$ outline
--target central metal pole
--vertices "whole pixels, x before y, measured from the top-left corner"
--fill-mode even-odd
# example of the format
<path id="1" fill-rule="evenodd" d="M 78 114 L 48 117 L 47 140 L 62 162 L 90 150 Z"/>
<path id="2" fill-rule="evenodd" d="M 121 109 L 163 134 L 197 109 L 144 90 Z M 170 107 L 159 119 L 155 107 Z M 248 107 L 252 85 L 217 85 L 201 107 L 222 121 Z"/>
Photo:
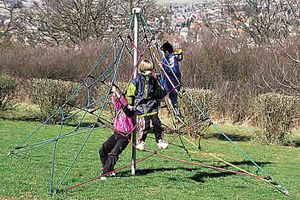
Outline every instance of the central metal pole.
<path id="1" fill-rule="evenodd" d="M 134 53 L 133 59 L 134 73 L 133 78 L 136 78 L 137 74 L 138 55 L 138 18 L 141 12 L 141 9 L 139 8 L 134 8 L 133 7 L 132 12 L 134 15 Z M 135 149 L 136 143 L 136 132 L 135 130 L 132 134 L 132 140 L 133 146 L 132 144 L 132 149 L 131 174 L 134 175 L 135 175 L 136 169 L 136 147 Z"/>

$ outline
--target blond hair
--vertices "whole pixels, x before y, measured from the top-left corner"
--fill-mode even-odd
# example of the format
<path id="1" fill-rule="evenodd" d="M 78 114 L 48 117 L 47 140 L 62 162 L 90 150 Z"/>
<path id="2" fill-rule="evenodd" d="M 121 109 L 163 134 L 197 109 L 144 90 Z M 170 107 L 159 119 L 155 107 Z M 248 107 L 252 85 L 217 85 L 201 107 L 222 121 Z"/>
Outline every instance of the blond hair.
<path id="1" fill-rule="evenodd" d="M 147 60 L 143 60 L 138 67 L 139 72 L 143 73 L 147 71 L 151 71 L 155 68 L 154 67 L 151 61 Z"/>

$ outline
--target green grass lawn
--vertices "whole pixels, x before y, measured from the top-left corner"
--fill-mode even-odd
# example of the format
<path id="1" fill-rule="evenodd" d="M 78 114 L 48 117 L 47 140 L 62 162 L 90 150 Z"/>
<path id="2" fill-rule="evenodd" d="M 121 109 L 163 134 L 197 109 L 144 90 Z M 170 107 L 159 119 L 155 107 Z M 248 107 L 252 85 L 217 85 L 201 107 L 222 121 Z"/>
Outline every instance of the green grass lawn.
<path id="1" fill-rule="evenodd" d="M 190 199 L 300 199 L 300 149 L 293 147 L 284 147 L 259 145 L 249 141 L 241 141 L 237 143 L 246 152 L 265 170 L 275 179 L 289 190 L 291 197 L 286 197 L 267 184 L 254 178 L 222 172 L 184 163 L 169 160 L 155 155 L 137 165 L 137 176 L 131 176 L 130 168 L 119 171 L 116 177 L 110 178 L 106 181 L 95 180 L 83 185 L 54 196 L 49 196 L 49 181 L 51 169 L 53 143 L 36 149 L 11 156 L 7 156 L 8 152 L 23 138 L 29 134 L 40 123 L 20 121 L 0 120 L 1 145 L 0 143 L 1 162 L 0 199 Z M 71 170 L 62 184 L 62 189 L 66 188 L 95 177 L 100 173 L 98 151 L 101 143 L 111 134 L 110 130 L 100 129 L 93 132 Z M 66 171 L 76 152 L 88 134 L 84 133 L 76 136 L 63 138 L 57 144 L 57 154 L 55 162 L 54 188 L 58 185 L 60 179 Z M 227 141 L 212 138 L 202 140 L 202 149 L 245 169 L 254 172 L 255 168 L 248 163 L 237 153 L 232 145 Z M 195 162 L 224 167 L 225 165 L 202 151 L 198 152 L 190 144 L 184 143 L 190 151 Z M 33 136 L 31 141 L 38 141 L 42 138 L 54 138 L 57 134 L 58 126 L 47 126 L 40 131 L 39 136 Z M 161 153 L 173 157 L 188 160 L 188 156 L 182 148 L 172 145 Z M 129 146 L 120 157 L 116 168 L 129 164 L 131 159 L 131 150 Z M 155 149 L 155 143 L 151 134 L 147 141 L 147 149 Z M 147 152 L 138 152 L 137 159 L 140 159 L 150 154 Z M 64 130 L 74 130 L 72 126 L 65 126 Z M 212 132 L 223 128 L 221 126 L 212 128 Z M 180 142 L 176 140 L 175 144 L 179 146 Z M 168 140 L 173 135 L 167 135 Z M 231 131 L 226 129 L 226 133 Z"/>

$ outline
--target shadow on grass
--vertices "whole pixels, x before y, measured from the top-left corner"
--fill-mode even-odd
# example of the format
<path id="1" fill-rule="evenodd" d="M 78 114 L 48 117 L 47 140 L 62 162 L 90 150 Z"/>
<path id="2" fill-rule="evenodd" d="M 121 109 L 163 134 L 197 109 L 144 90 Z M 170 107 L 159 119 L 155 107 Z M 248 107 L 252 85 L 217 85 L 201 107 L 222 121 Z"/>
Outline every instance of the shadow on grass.
<path id="1" fill-rule="evenodd" d="M 223 133 L 227 136 L 233 141 L 249 141 L 253 138 L 249 136 L 235 134 L 231 133 Z M 222 133 L 212 133 L 214 134 L 209 134 L 206 136 L 203 137 L 207 139 L 210 138 L 215 138 L 219 140 L 225 141 L 229 141 L 228 140 Z"/>
<path id="2" fill-rule="evenodd" d="M 231 133 L 224 133 L 225 135 L 233 141 L 243 141 L 245 142 L 250 141 L 254 138 L 252 136 L 248 136 L 242 135 Z M 223 141 L 228 141 L 228 139 L 221 133 L 213 133 L 205 135 L 202 137 L 206 139 L 213 138 Z M 299 140 L 295 139 L 295 140 L 288 142 L 284 144 L 281 144 L 281 146 L 299 147 L 300 147 L 300 138 Z"/>
<path id="3" fill-rule="evenodd" d="M 194 168 L 187 168 L 183 167 L 173 168 L 162 168 L 144 169 L 140 169 L 136 171 L 136 176 L 144 176 L 153 173 L 159 172 L 174 171 L 181 170 L 191 172 L 193 171 L 198 173 L 191 177 L 192 180 L 199 182 L 205 182 L 205 179 L 208 179 L 217 178 L 229 176 L 236 175 L 235 173 L 220 171 L 214 170 L 216 171 L 211 172 L 201 171 L 205 168 L 195 166 Z M 243 161 L 239 162 L 231 162 L 231 164 L 238 166 L 251 167 L 255 166 L 254 165 L 251 161 Z M 131 176 L 131 172 L 132 171 L 128 170 L 127 171 L 123 171 L 117 174 L 121 177 L 126 177 Z M 258 166 L 262 167 L 266 165 L 273 164 L 272 162 L 255 162 Z M 226 170 L 231 166 L 229 165 L 219 165 L 216 167 L 222 168 Z"/>
<path id="4" fill-rule="evenodd" d="M 231 162 L 231 164 L 235 165 L 239 165 L 239 166 L 243 165 L 252 166 L 256 166 L 250 161 L 241 161 L 237 162 Z M 274 164 L 271 162 L 258 162 L 254 161 L 258 166 L 263 167 L 266 165 Z M 229 167 L 229 165 L 225 165 L 224 167 Z"/>
<path id="5" fill-rule="evenodd" d="M 300 147 L 300 140 L 296 140 L 295 143 L 295 147 Z"/>
<path id="6" fill-rule="evenodd" d="M 160 168 L 144 169 L 138 169 L 136 172 L 136 176 L 143 176 L 154 173 L 159 172 L 173 171 L 180 170 L 189 171 L 198 170 L 198 168 L 194 167 L 196 168 L 189 168 L 179 167 L 177 168 Z M 131 171 L 129 170 L 125 170 L 127 171 L 118 172 L 118 176 L 125 177 L 131 176 Z"/>
<path id="7" fill-rule="evenodd" d="M 202 173 L 198 173 L 191 177 L 191 179 L 197 182 L 205 183 L 205 179 L 222 178 L 228 176 L 236 175 L 235 174 L 228 172 L 200 172 Z"/>
<path id="8" fill-rule="evenodd" d="M 205 182 L 204 179 L 213 178 L 217 178 L 229 176 L 236 175 L 235 173 L 228 172 L 224 171 L 226 172 L 217 171 L 217 170 L 214 172 L 204 172 L 198 173 L 191 178 L 193 180 L 199 182 Z M 236 165 L 234 166 L 244 167 L 243 170 L 244 168 L 247 172 L 247 168 L 256 166 L 250 161 L 243 161 L 239 162 L 231 162 L 231 164 Z M 273 164 L 272 162 L 255 162 L 259 167 L 264 167 L 262 166 Z M 231 167 L 229 164 L 225 164 L 227 165 L 218 166 L 219 168 L 228 169 Z M 233 169 L 233 171 L 237 171 L 238 172 L 240 170 Z"/>
<path id="9" fill-rule="evenodd" d="M 0 119 L 3 120 L 19 121 L 36 122 L 45 123 L 46 119 L 43 119 L 39 116 L 8 116 L 10 117 L 4 116 L 0 116 Z M 91 127 L 96 123 L 95 127 L 99 127 L 99 124 L 96 122 L 84 122 L 78 123 L 80 122 L 75 123 L 70 120 L 65 121 L 65 123 L 67 126 L 76 127 Z M 48 123 L 46 124 L 53 125 L 58 124 L 62 121 L 58 121 L 55 123 Z"/>
<path id="10" fill-rule="evenodd" d="M 35 122 L 39 121 L 42 122 L 38 116 L 16 116 L 10 117 L 4 116 L 0 116 L 0 119 L 3 120 L 19 121 L 22 121 Z"/>
<path id="11" fill-rule="evenodd" d="M 236 175 L 235 173 L 227 172 L 216 171 L 214 172 L 210 172 L 198 173 L 191 178 L 193 180 L 199 182 L 205 182 L 205 179 L 217 178 L 229 176 Z M 230 163 L 236 166 L 243 167 L 243 165 L 247 172 L 247 168 L 256 166 L 250 161 L 241 161 L 237 162 L 232 162 Z M 264 167 L 262 166 L 273 164 L 272 162 L 255 162 L 259 167 Z M 219 168 L 228 169 L 231 167 L 229 164 L 225 164 L 227 165 L 218 166 Z M 232 169 L 235 171 L 239 171 L 240 170 Z"/>

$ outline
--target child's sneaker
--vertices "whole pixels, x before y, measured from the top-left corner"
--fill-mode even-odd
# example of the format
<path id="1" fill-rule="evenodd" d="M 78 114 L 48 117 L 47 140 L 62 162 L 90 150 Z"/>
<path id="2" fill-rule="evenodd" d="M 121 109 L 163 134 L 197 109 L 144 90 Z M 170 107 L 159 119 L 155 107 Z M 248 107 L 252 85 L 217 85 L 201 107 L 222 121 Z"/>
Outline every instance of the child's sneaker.
<path id="1" fill-rule="evenodd" d="M 157 145 L 159 149 L 163 149 L 167 148 L 169 144 L 165 141 L 161 139 L 160 139 L 157 144 Z"/>
<path id="2" fill-rule="evenodd" d="M 117 174 L 113 172 L 108 175 L 111 177 L 115 177 L 116 175 Z"/>
<path id="3" fill-rule="evenodd" d="M 102 175 L 101 173 L 100 180 L 103 181 L 107 180 L 107 176 L 106 175 Z"/>
<path id="4" fill-rule="evenodd" d="M 136 145 L 136 149 L 137 149 L 141 151 L 145 149 L 145 142 L 143 141 L 141 142 Z"/>

